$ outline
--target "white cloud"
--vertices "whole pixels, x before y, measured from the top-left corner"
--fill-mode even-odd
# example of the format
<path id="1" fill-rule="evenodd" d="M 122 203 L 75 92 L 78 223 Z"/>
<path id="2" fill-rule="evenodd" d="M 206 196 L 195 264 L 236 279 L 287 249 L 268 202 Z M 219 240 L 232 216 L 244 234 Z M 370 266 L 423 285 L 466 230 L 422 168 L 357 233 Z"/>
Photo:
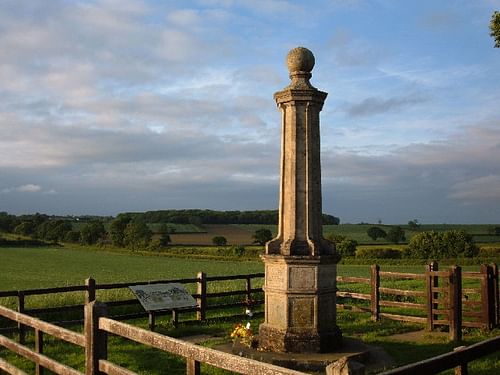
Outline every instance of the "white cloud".
<path id="1" fill-rule="evenodd" d="M 15 187 L 5 188 L 0 191 L 3 193 L 10 193 L 14 192 L 29 193 L 35 193 L 39 192 L 43 189 L 40 185 L 32 184 L 24 184 L 26 185 L 22 185 Z"/>

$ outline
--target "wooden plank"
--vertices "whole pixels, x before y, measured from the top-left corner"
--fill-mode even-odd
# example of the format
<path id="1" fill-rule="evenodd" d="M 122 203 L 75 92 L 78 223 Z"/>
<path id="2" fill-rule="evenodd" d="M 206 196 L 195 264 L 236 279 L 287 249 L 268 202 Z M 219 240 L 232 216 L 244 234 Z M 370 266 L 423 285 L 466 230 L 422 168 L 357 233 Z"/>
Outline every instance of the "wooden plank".
<path id="1" fill-rule="evenodd" d="M 106 360 L 99 360 L 99 370 L 104 373 L 106 374 L 113 375 L 136 375 L 138 374 L 134 372 L 124 368 L 120 366 Z"/>
<path id="2" fill-rule="evenodd" d="M 61 293 L 79 291 L 86 291 L 86 286 L 84 285 L 78 285 L 74 286 L 58 287 L 53 288 L 49 288 L 33 289 L 23 290 L 24 295 L 35 295 L 50 294 Z"/>
<path id="3" fill-rule="evenodd" d="M 0 370 L 2 370 L 12 375 L 28 375 L 28 374 L 11 364 L 1 358 L 0 359 Z"/>
<path id="4" fill-rule="evenodd" d="M 481 279 L 482 277 L 482 276 L 481 272 L 463 272 L 462 275 L 464 278 L 471 279 Z"/>
<path id="5" fill-rule="evenodd" d="M 426 306 L 425 304 L 420 304 L 407 302 L 389 301 L 382 300 L 378 303 L 382 306 L 391 307 L 412 308 L 425 310 Z"/>
<path id="6" fill-rule="evenodd" d="M 413 322 L 417 323 L 426 324 L 428 318 L 424 317 L 419 317 L 402 315 L 386 313 L 380 313 L 380 317 L 381 316 L 385 318 L 398 321 Z"/>
<path id="7" fill-rule="evenodd" d="M 462 291 L 464 294 L 476 294 L 480 293 L 481 289 L 479 288 L 466 288 L 462 289 Z"/>
<path id="8" fill-rule="evenodd" d="M 337 291 L 337 293 L 336 293 L 338 297 L 351 298 L 356 299 L 367 300 L 371 300 L 371 296 L 369 294 L 357 293 L 351 292 Z"/>
<path id="9" fill-rule="evenodd" d="M 116 283 L 104 284 L 96 284 L 95 288 L 97 290 L 118 289 L 123 288 L 127 288 L 131 286 L 135 286 L 152 284 L 171 283 L 179 283 L 183 284 L 196 283 L 198 279 L 196 278 L 184 278 L 186 279 L 164 280 L 143 281 L 135 282 Z"/>
<path id="10" fill-rule="evenodd" d="M 0 291 L 0 297 L 17 297 L 18 295 L 18 291 Z"/>
<path id="11" fill-rule="evenodd" d="M 215 276 L 207 277 L 206 280 L 209 281 L 224 281 L 231 280 L 246 279 L 247 277 L 254 278 L 263 278 L 265 275 L 265 273 L 256 273 L 252 274 L 243 274 L 239 275 L 219 276 Z"/>
<path id="12" fill-rule="evenodd" d="M 60 363 L 42 354 L 38 354 L 27 347 L 23 345 L 17 343 L 9 339 L 2 335 L 0 335 L 0 344 L 9 350 L 21 356 L 30 360 L 36 364 L 38 364 L 44 367 L 57 374 L 66 375 L 83 375 L 83 373 L 63 364 Z"/>
<path id="13" fill-rule="evenodd" d="M 99 318 L 99 329 L 103 330 L 139 343 L 146 345 L 171 353 L 219 368 L 241 373 L 271 375 L 305 375 L 305 373 L 280 367 L 250 359 L 222 352 L 190 343 L 170 337 L 152 332 L 107 318 Z"/>
<path id="14" fill-rule="evenodd" d="M 406 273 L 382 271 L 379 273 L 381 277 L 385 276 L 389 278 L 408 279 L 425 279 L 425 274 Z"/>
<path id="15" fill-rule="evenodd" d="M 16 321 L 22 324 L 39 330 L 50 335 L 70 343 L 83 347 L 85 346 L 85 340 L 83 335 L 79 333 L 69 330 L 27 315 L 19 313 L 2 306 L 0 306 L 0 316 L 3 316 L 14 321 Z"/>
<path id="16" fill-rule="evenodd" d="M 370 279 L 369 278 L 355 277 L 337 276 L 336 281 L 339 282 L 361 283 L 368 284 L 366 283 L 370 283 Z"/>
<path id="17" fill-rule="evenodd" d="M 482 302 L 480 301 L 473 301 L 462 299 L 462 304 L 466 306 L 482 306 Z"/>
<path id="18" fill-rule="evenodd" d="M 478 312 L 470 311 L 462 311 L 462 316 L 468 317 L 481 318 L 483 317 L 483 315 L 482 311 L 476 311 Z"/>
<path id="19" fill-rule="evenodd" d="M 400 289 L 388 288 L 380 287 L 379 289 L 380 293 L 394 295 L 408 296 L 425 297 L 427 293 L 420 291 L 404 290 Z"/>
<path id="20" fill-rule="evenodd" d="M 424 373 L 433 374 L 438 373 L 472 361 L 500 350 L 500 336 L 494 338 L 466 347 L 448 353 L 394 369 L 382 373 L 381 375 L 401 375 L 426 374 Z"/>
<path id="21" fill-rule="evenodd" d="M 463 321 L 462 324 L 463 327 L 478 328 L 484 328 L 484 324 L 481 322 Z"/>

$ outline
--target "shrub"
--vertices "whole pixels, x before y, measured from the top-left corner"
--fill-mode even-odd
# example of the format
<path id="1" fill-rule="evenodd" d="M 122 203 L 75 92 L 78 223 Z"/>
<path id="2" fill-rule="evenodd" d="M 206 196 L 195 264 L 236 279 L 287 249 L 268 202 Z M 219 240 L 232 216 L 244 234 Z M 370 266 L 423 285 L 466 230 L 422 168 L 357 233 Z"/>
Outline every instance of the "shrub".
<path id="1" fill-rule="evenodd" d="M 170 236 L 167 232 L 163 232 L 159 240 L 159 246 L 162 247 L 167 247 L 171 242 L 171 238 Z"/>
<path id="2" fill-rule="evenodd" d="M 437 232 L 433 231 L 427 232 L 422 232 L 414 235 L 410 241 L 406 253 L 407 257 L 425 259 L 433 259 L 452 258 L 461 256 L 464 257 L 472 257 L 478 255 L 479 250 L 473 241 L 472 236 L 463 230 L 452 230 L 444 232 Z"/>
<path id="3" fill-rule="evenodd" d="M 264 245 L 273 238 L 272 233 L 269 229 L 263 228 L 260 229 L 256 230 L 253 236 L 254 242 L 260 245 Z"/>
<path id="4" fill-rule="evenodd" d="M 480 248 L 479 251 L 479 256 L 482 257 L 488 258 L 491 257 L 500 257 L 500 248 L 496 247 L 487 247 L 483 248 Z"/>
<path id="5" fill-rule="evenodd" d="M 245 247 L 240 245 L 236 245 L 238 246 L 232 246 L 231 248 L 231 252 L 235 255 L 239 257 L 243 256 L 245 252 Z"/>
<path id="6" fill-rule="evenodd" d="M 386 237 L 387 241 L 392 242 L 397 244 L 398 243 L 402 241 L 405 241 L 405 231 L 399 226 L 394 226 L 396 227 L 391 227 L 391 228 L 387 233 Z"/>
<path id="7" fill-rule="evenodd" d="M 357 243 L 355 240 L 349 239 L 345 239 L 341 241 L 342 242 L 336 244 L 336 249 L 339 254 L 343 257 L 350 257 L 354 256 L 356 251 Z"/>
<path id="8" fill-rule="evenodd" d="M 374 226 L 375 227 L 370 227 L 367 231 L 368 236 L 373 240 L 375 241 L 379 238 L 385 238 L 387 235 L 387 233 L 382 229 L 378 227 Z"/>
<path id="9" fill-rule="evenodd" d="M 212 238 L 212 243 L 217 246 L 225 246 L 227 243 L 227 239 L 223 236 L 216 236 Z"/>
<path id="10" fill-rule="evenodd" d="M 80 232 L 78 231 L 68 231 L 70 232 L 66 233 L 64 240 L 66 242 L 72 243 L 76 243 L 80 242 Z"/>
<path id="11" fill-rule="evenodd" d="M 400 250 L 389 248 L 361 248 L 356 251 L 356 258 L 373 259 L 400 259 L 402 256 L 402 251 Z"/>

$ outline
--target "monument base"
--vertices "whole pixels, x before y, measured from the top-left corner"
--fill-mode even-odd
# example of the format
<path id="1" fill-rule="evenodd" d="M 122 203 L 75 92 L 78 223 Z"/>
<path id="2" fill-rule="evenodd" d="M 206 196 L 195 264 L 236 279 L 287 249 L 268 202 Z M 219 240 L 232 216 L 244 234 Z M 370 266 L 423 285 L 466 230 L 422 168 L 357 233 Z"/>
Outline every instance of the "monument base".
<path id="1" fill-rule="evenodd" d="M 281 330 L 262 323 L 259 328 L 259 347 L 263 350 L 275 352 L 310 353 L 325 353 L 330 352 L 341 347 L 342 343 L 342 334 L 340 329 L 335 326 L 332 332 L 321 332 L 321 334 L 309 331 L 303 332 L 294 332 L 290 330 Z"/>

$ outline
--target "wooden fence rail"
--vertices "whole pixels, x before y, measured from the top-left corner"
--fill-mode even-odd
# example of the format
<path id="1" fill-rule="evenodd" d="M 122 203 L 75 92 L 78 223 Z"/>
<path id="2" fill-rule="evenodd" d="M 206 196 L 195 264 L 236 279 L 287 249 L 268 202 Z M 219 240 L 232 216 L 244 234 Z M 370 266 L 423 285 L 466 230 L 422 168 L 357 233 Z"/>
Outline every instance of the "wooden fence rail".
<path id="1" fill-rule="evenodd" d="M 428 374 L 426 375 L 436 374 L 449 369 L 455 368 L 455 375 L 467 375 L 467 364 L 484 356 L 500 351 L 500 336 L 465 347 L 460 347 L 451 352 L 418 362 L 384 372 L 380 375 L 411 375 Z"/>
<path id="2" fill-rule="evenodd" d="M 85 351 L 85 375 L 112 374 L 137 374 L 107 360 L 107 337 L 109 333 L 167 352 L 181 356 L 186 359 L 186 375 L 199 375 L 201 362 L 211 366 L 247 375 L 306 375 L 305 373 L 222 352 L 149 331 L 108 318 L 106 305 L 95 300 L 85 305 L 84 324 L 84 334 L 74 332 L 0 306 L 0 316 L 30 326 L 37 332 L 43 332 L 70 343 L 83 347 Z M 43 355 L 43 349 L 35 343 L 35 351 L 0 334 L 0 345 L 17 354 L 35 363 L 37 375 L 43 374 L 45 368 L 59 375 L 83 375 L 83 373 Z M 0 370 L 13 375 L 26 374 L 22 370 L 0 358 Z"/>
<path id="3" fill-rule="evenodd" d="M 381 271 L 378 265 L 372 265 L 369 278 L 338 276 L 337 281 L 341 287 L 347 284 L 363 284 L 369 287 L 369 293 L 363 293 L 342 289 L 337 292 L 337 297 L 351 301 L 369 301 L 369 306 L 338 303 L 339 308 L 348 308 L 358 311 L 370 312 L 373 320 L 377 321 L 382 317 L 395 320 L 425 324 L 428 330 L 433 330 L 441 325 L 450 326 L 450 340 L 460 340 L 461 327 L 472 327 L 490 329 L 500 325 L 500 310 L 497 265 L 481 265 L 479 272 L 462 272 L 459 267 L 439 271 L 437 262 L 433 262 L 427 266 L 423 274 Z M 122 289 L 137 285 L 167 283 L 195 284 L 196 291 L 193 295 L 197 302 L 198 307 L 176 311 L 122 313 L 109 316 L 119 320 L 149 317 L 150 329 L 154 330 L 157 316 L 171 313 L 173 324 L 177 325 L 180 313 L 196 312 L 196 319 L 201 321 L 206 319 L 207 311 L 239 306 L 248 307 L 263 304 L 263 299 L 255 296 L 262 294 L 262 288 L 252 288 L 252 280 L 264 277 L 264 273 L 257 273 L 244 275 L 214 276 L 209 277 L 201 271 L 193 278 L 174 279 L 139 282 L 100 284 L 90 278 L 82 285 L 52 288 L 0 292 L 0 297 L 18 297 L 18 312 L 33 315 L 56 312 L 83 311 L 83 304 L 45 308 L 26 308 L 26 300 L 28 296 L 83 291 L 85 304 L 95 300 L 98 290 Z M 216 292 L 207 292 L 208 287 L 212 282 L 242 280 L 246 283 L 244 289 Z M 421 290 L 406 290 L 399 288 L 388 288 L 380 285 L 387 280 L 421 280 L 423 284 Z M 108 307 L 140 305 L 136 298 L 117 301 L 106 301 Z M 25 325 L 18 323 L 20 343 L 24 343 Z M 478 287 L 473 288 L 461 286 L 468 280 L 476 280 Z M 231 302 L 221 301 L 222 297 L 242 297 Z M 390 312 L 392 308 L 406 309 L 404 314 Z M 422 316 L 421 311 L 426 311 L 426 316 Z M 473 300 L 474 295 L 480 298 Z"/>
<path id="4" fill-rule="evenodd" d="M 86 284 L 53 288 L 43 288 L 14 291 L 6 291 L 0 292 L 0 297 L 17 297 L 17 312 L 33 315 L 52 313 L 59 314 L 72 311 L 83 311 L 85 304 L 94 301 L 99 290 L 123 289 L 133 286 L 149 284 L 177 283 L 186 284 L 195 284 L 197 292 L 192 295 L 197 301 L 197 308 L 183 309 L 181 313 L 196 312 L 196 319 L 202 321 L 206 319 L 207 311 L 225 309 L 229 307 L 250 307 L 263 304 L 263 298 L 257 296 L 263 292 L 262 288 L 252 288 L 252 280 L 264 277 L 264 273 L 257 273 L 240 275 L 218 276 L 207 276 L 204 272 L 200 272 L 193 278 L 171 279 L 134 282 L 99 284 L 92 278 L 85 280 Z M 79 304 L 44 308 L 26 308 L 26 300 L 28 296 L 56 294 L 70 292 L 84 292 L 83 303 Z M 156 316 L 171 314 L 174 325 L 178 322 L 180 310 L 157 312 L 141 312 L 113 315 L 114 318 L 121 320 L 133 319 L 141 317 L 148 317 L 150 322 L 150 328 L 155 329 Z M 233 281 L 240 280 L 245 282 L 244 289 L 220 292 L 207 292 L 210 284 L 222 281 Z M 128 299 L 117 301 L 105 301 L 109 307 L 141 305 L 137 299 Z M 210 302 L 218 298 L 237 296 L 243 297 L 237 301 L 229 302 Z M 23 324 L 19 323 L 17 328 L 20 335 L 20 343 L 24 343 L 25 328 Z M 54 322 L 57 323 L 82 323 L 83 319 L 66 322 Z"/>
<path id="5" fill-rule="evenodd" d="M 380 271 L 379 265 L 372 265 L 369 278 L 339 276 L 337 279 L 340 289 L 337 293 L 337 297 L 363 301 L 369 301 L 369 306 L 338 303 L 339 308 L 347 308 L 357 311 L 371 312 L 372 320 L 377 321 L 382 317 L 395 320 L 425 324 L 428 330 L 432 330 L 441 325 L 449 326 L 450 340 L 460 341 L 462 327 L 475 327 L 489 330 L 500 325 L 498 274 L 498 268 L 496 264 L 490 265 L 482 265 L 479 272 L 462 272 L 460 267 L 454 266 L 446 270 L 439 270 L 437 261 L 427 265 L 423 274 Z M 388 288 L 380 285 L 386 280 L 422 280 L 421 290 L 407 290 L 396 288 Z M 346 285 L 363 284 L 369 287 L 369 294 L 345 289 Z M 414 311 L 416 313 L 395 314 L 389 311 L 383 311 L 382 308 L 396 308 Z M 480 286 L 474 288 L 463 288 L 463 283 L 469 280 L 476 280 Z M 479 296 L 479 300 L 469 300 L 469 296 Z M 426 311 L 426 316 L 421 315 L 422 311 Z"/>

